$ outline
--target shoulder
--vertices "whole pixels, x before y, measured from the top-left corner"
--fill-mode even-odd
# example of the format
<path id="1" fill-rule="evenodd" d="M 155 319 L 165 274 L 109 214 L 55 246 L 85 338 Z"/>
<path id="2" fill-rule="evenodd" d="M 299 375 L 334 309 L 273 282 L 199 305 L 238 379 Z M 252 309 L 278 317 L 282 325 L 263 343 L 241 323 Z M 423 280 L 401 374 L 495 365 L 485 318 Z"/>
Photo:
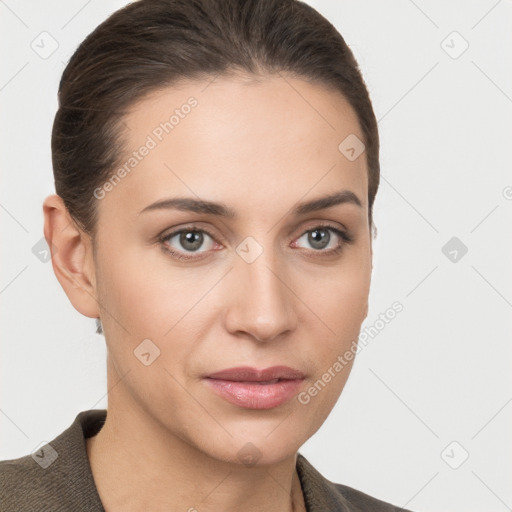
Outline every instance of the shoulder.
<path id="1" fill-rule="evenodd" d="M 0 461 L 0 511 L 36 510 L 40 510 L 45 493 L 44 490 L 50 483 L 47 475 L 38 464 L 31 454 L 22 457 L 14 459 Z M 37 458 L 37 451 L 33 456 Z M 43 454 L 41 460 L 45 459 Z M 30 486 L 26 485 L 29 481 Z"/>
<path id="2" fill-rule="evenodd" d="M 383 501 L 358 490 L 342 484 L 332 482 L 324 477 L 299 453 L 297 459 L 297 471 L 300 478 L 304 496 L 308 511 L 313 512 L 328 510 L 332 512 L 412 512 L 408 510 Z"/>
<path id="3" fill-rule="evenodd" d="M 58 438 L 42 446 L 31 454 L 14 459 L 0 461 L 0 512 L 53 511 L 64 511 L 69 503 L 66 498 L 65 485 L 68 478 L 67 469 L 58 463 L 58 454 L 64 449 L 62 444 Z"/>
<path id="4" fill-rule="evenodd" d="M 333 484 L 340 496 L 342 496 L 354 507 L 354 510 L 361 511 L 384 512 L 410 512 L 408 510 L 383 501 L 353 488 L 340 484 Z"/>
<path id="5" fill-rule="evenodd" d="M 43 444 L 32 453 L 18 458 L 0 461 L 0 512 L 52 511 L 57 512 L 86 510 L 91 511 L 101 510 L 100 504 L 88 462 L 84 434 L 89 429 L 98 429 L 104 417 L 104 410 L 90 410 L 79 413 L 71 425 L 51 441 Z"/>

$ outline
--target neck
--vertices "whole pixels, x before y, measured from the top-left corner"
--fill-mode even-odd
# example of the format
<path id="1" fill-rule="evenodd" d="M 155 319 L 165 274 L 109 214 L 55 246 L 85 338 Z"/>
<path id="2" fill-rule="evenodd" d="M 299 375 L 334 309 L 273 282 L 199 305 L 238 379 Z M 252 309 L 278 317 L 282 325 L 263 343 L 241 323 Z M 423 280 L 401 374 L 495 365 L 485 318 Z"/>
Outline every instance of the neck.
<path id="1" fill-rule="evenodd" d="M 197 512 L 231 511 L 306 512 L 300 482 L 296 470 L 296 453 L 276 464 L 248 466 L 213 458 L 171 432 L 136 404 L 121 396 L 122 391 L 118 385 L 116 393 L 109 395 L 109 406 L 105 424 L 97 435 L 86 440 L 86 446 L 92 472 L 98 492 L 106 512 L 121 510 L 128 512 L 142 510 L 160 510 Z"/>

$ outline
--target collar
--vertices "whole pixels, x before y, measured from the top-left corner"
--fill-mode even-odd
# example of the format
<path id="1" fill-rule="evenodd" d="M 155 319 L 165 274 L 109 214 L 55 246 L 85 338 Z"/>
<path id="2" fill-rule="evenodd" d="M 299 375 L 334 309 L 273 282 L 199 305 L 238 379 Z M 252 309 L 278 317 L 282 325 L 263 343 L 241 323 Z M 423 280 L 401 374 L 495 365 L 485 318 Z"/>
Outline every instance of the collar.
<path id="1" fill-rule="evenodd" d="M 51 442 L 51 446 L 59 453 L 60 463 L 55 468 L 66 481 L 66 493 L 73 501 L 73 510 L 86 510 L 92 512 L 105 512 L 95 485 L 86 449 L 85 439 L 96 435 L 105 423 L 107 409 L 92 409 L 80 412 L 76 417 L 72 425 Z M 307 460 L 302 454 L 298 453 L 296 467 L 303 492 L 307 512 L 361 512 L 368 510 L 379 512 L 395 511 L 399 509 L 380 501 L 352 488 L 331 482 L 321 475 Z"/>

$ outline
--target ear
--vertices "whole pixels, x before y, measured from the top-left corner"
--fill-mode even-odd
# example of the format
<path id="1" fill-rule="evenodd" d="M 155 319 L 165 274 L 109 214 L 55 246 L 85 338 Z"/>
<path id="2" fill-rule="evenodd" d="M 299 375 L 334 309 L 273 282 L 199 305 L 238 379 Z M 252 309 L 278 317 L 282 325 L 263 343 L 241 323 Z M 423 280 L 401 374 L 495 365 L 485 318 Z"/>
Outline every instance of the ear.
<path id="1" fill-rule="evenodd" d="M 61 197 L 55 194 L 47 197 L 43 202 L 44 224 L 44 235 L 50 249 L 53 269 L 58 280 L 75 309 L 87 317 L 96 318 L 100 316 L 97 299 L 95 273 L 91 237 L 78 228 L 69 213 Z"/>

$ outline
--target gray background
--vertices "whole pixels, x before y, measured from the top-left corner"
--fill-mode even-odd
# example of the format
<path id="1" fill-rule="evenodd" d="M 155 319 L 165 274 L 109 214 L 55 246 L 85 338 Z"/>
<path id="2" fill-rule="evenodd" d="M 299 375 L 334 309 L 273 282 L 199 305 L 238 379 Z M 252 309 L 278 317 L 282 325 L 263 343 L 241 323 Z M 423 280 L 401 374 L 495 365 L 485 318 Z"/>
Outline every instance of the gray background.
<path id="1" fill-rule="evenodd" d="M 344 393 L 323 427 L 300 451 L 328 478 L 415 511 L 504 511 L 512 508 L 512 439 L 511 321 L 512 291 L 511 260 L 512 180 L 510 151 L 512 130 L 512 1 L 310 0 L 340 31 L 356 55 L 368 85 L 380 127 L 382 177 L 374 212 L 377 229 L 369 315 L 362 328 L 369 328 L 397 300 L 405 308 L 361 349 Z M 81 409 L 106 408 L 105 338 L 95 333 L 94 320 L 81 316 L 70 304 L 53 273 L 50 262 L 41 261 L 42 200 L 54 191 L 51 166 L 50 137 L 59 78 L 69 57 L 84 37 L 126 1 L 22 1 L 0 0 L 1 65 L 0 69 L 1 147 L 0 223 L 2 232 L 0 251 L 1 351 L 0 460 L 26 455 L 67 428 Z"/>

